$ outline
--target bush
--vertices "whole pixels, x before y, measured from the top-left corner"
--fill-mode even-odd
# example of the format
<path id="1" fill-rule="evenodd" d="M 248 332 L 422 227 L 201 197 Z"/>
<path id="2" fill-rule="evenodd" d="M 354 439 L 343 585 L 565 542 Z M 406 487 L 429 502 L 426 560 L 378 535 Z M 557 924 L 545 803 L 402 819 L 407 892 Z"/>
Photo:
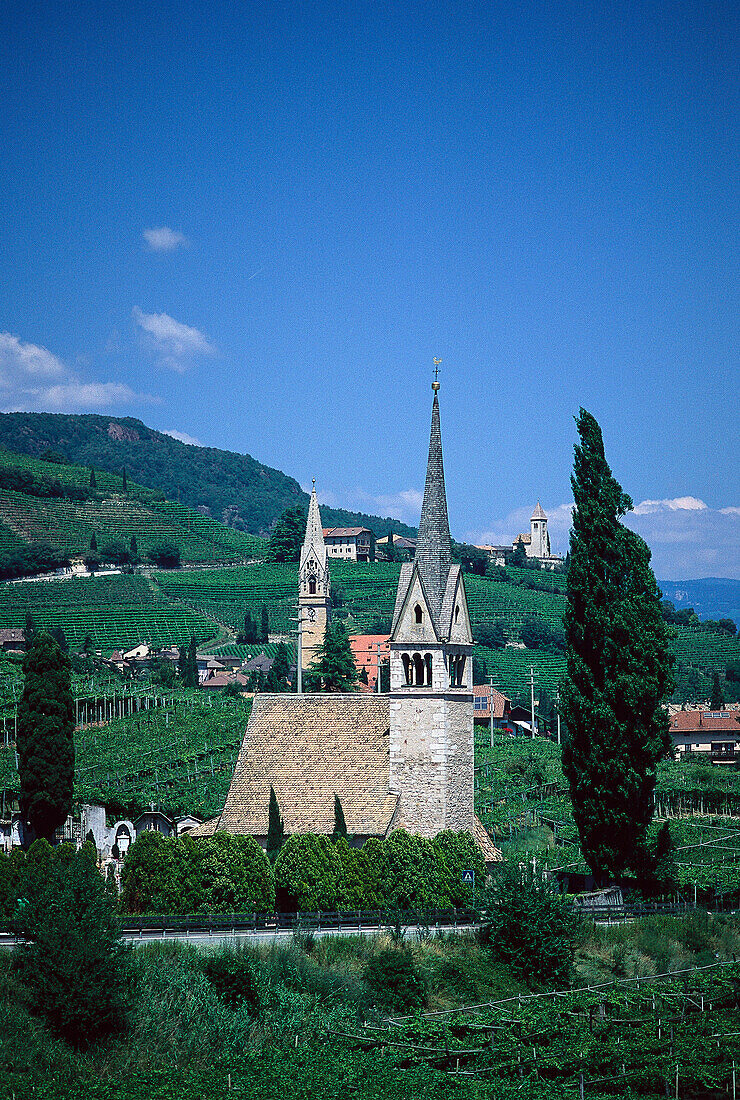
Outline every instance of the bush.
<path id="1" fill-rule="evenodd" d="M 436 835 L 431 842 L 440 859 L 444 862 L 446 869 L 445 883 L 446 891 L 453 906 L 461 908 L 470 907 L 484 886 L 486 875 L 485 864 L 482 853 L 470 833 L 445 830 Z M 466 870 L 473 870 L 475 878 L 475 890 L 462 882 L 462 872 Z"/>
<path id="2" fill-rule="evenodd" d="M 526 621 L 522 626 L 520 634 L 521 640 L 528 649 L 548 649 L 560 651 L 565 649 L 565 638 L 562 630 L 554 630 L 544 621 L 534 618 Z"/>
<path id="3" fill-rule="evenodd" d="M 384 906 L 404 910 L 434 908 L 447 908 L 451 907 L 449 872 L 446 863 L 431 840 L 398 829 L 391 833 L 384 843 L 385 860 L 383 890 Z"/>
<path id="4" fill-rule="evenodd" d="M 411 1011 L 421 1008 L 425 1005 L 427 996 L 427 985 L 422 975 L 416 968 L 411 951 L 407 948 L 395 948 L 382 951 L 369 960 L 364 972 L 364 980 L 378 994 L 381 1001 L 393 1011 L 404 1012 Z"/>
<path id="5" fill-rule="evenodd" d="M 224 949 L 215 954 L 206 957 L 203 963 L 203 972 L 222 998 L 225 1004 L 232 1009 L 244 1005 L 253 1017 L 259 1015 L 261 1002 L 258 983 L 250 956 L 245 951 Z"/>
<path id="6" fill-rule="evenodd" d="M 476 640 L 479 645 L 496 650 L 503 649 L 506 645 L 507 640 L 503 625 L 499 620 L 492 622 L 482 622 L 475 627 Z"/>
<path id="7" fill-rule="evenodd" d="M 480 933 L 481 942 L 488 944 L 499 958 L 509 966 L 515 975 L 529 982 L 565 984 L 569 979 L 579 926 L 577 918 L 569 911 L 567 900 L 548 882 L 541 880 L 528 865 L 504 864 L 497 874 L 484 899 L 483 906 L 485 920 Z"/>
<path id="8" fill-rule="evenodd" d="M 151 547 L 147 553 L 147 559 L 160 568 L 165 569 L 170 569 L 179 568 L 181 564 L 181 556 L 179 547 L 173 543 L 169 542 L 163 542 Z"/>
<path id="9" fill-rule="evenodd" d="M 111 901 L 96 865 L 94 848 L 86 843 L 71 860 L 54 859 L 49 863 L 44 885 L 37 884 L 32 896 L 19 910 L 15 930 L 28 941 L 18 948 L 13 960 L 16 971 L 27 989 L 32 1012 L 43 1017 L 54 1033 L 78 1048 L 87 1047 L 121 1029 L 124 1023 L 124 995 L 127 977 L 128 951 L 118 941 L 118 931 Z M 47 865 L 46 853 L 39 853 L 42 864 Z"/>
<path id="10" fill-rule="evenodd" d="M 340 857 L 328 837 L 310 833 L 301 835 L 295 834 L 289 837 L 282 847 L 274 866 L 278 908 L 305 911 L 330 911 L 335 909 L 339 897 L 342 868 Z"/>

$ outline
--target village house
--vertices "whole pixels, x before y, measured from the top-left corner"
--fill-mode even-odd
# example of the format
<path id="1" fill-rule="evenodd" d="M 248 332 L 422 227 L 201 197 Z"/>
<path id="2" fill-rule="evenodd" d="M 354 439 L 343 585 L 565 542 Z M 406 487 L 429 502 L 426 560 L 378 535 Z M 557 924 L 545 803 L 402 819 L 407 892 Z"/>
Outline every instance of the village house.
<path id="1" fill-rule="evenodd" d="M 349 640 L 359 676 L 363 668 L 367 673 L 368 681 L 367 685 L 361 682 L 357 685 L 361 690 L 372 691 L 377 690 L 378 664 L 378 656 L 380 652 L 380 662 L 388 661 L 390 653 L 389 635 L 385 634 L 350 635 Z"/>
<path id="2" fill-rule="evenodd" d="M 359 562 L 369 562 L 375 560 L 375 537 L 372 531 L 363 527 L 323 528 L 323 536 L 327 554 L 331 558 L 348 561 Z"/>
<path id="3" fill-rule="evenodd" d="M 506 729 L 513 733 L 514 729 L 511 717 L 511 701 L 506 695 L 489 685 L 473 685 L 473 696 L 474 721 L 489 724 L 491 720 L 491 701 L 493 701 L 493 728 Z"/>
<path id="4" fill-rule="evenodd" d="M 740 759 L 740 708 L 725 708 L 717 711 L 700 709 L 694 710 L 679 710 L 670 716 L 670 732 L 674 747 L 678 755 L 683 758 L 695 754 L 716 764 L 732 764 Z"/>

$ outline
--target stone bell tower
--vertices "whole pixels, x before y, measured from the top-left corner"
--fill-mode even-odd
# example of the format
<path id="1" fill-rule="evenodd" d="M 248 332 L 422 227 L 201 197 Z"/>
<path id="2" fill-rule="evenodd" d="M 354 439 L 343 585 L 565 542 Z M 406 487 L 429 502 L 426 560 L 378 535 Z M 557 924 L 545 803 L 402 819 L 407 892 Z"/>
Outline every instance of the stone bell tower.
<path id="1" fill-rule="evenodd" d="M 306 533 L 300 557 L 299 576 L 299 628 L 302 632 L 302 649 L 301 666 L 303 671 L 309 669 L 324 639 L 326 628 L 331 616 L 330 585 L 330 576 L 314 479 L 308 512 Z"/>
<path id="2" fill-rule="evenodd" d="M 444 829 L 473 830 L 473 760 L 472 633 L 461 567 L 452 562 L 443 465 L 438 394 L 439 382 L 435 379 L 428 464 L 415 559 L 401 568 L 390 640 L 390 790 L 400 796 L 395 825 L 428 837 Z"/>
<path id="3" fill-rule="evenodd" d="M 531 537 L 528 555 L 534 558 L 545 558 L 550 556 L 550 543 L 547 528 L 548 519 L 538 500 L 530 521 Z"/>

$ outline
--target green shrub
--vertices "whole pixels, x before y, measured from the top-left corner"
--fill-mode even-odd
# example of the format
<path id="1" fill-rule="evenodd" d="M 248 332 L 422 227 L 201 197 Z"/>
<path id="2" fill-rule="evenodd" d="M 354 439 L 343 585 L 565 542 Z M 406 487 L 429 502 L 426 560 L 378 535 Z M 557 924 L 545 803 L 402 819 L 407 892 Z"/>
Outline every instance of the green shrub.
<path id="1" fill-rule="evenodd" d="M 579 928 L 579 921 L 570 911 L 566 900 L 551 883 L 542 880 L 528 865 L 505 864 L 499 869 L 483 900 L 485 921 L 480 934 L 481 942 L 488 944 L 499 958 L 509 966 L 515 975 L 529 982 L 555 982 L 563 984 L 569 980 Z"/>
<path id="2" fill-rule="evenodd" d="M 378 995 L 380 1000 L 393 1011 L 404 1012 L 422 1008 L 426 1002 L 427 988 L 425 980 L 416 967 L 410 950 L 406 948 L 394 948 L 379 952 L 365 965 L 364 980 Z"/>
<path id="3" fill-rule="evenodd" d="M 278 908 L 302 911 L 330 911 L 335 909 L 339 898 L 342 869 L 341 859 L 328 837 L 310 833 L 290 836 L 283 845 L 274 865 L 276 891 Z"/>
<path id="4" fill-rule="evenodd" d="M 251 957 L 246 951 L 223 949 L 217 953 L 206 957 L 203 963 L 203 971 L 206 977 L 216 989 L 228 1007 L 235 1008 L 243 1004 L 253 1016 L 259 1015 L 261 1003 L 258 983 Z"/>
<path id="5" fill-rule="evenodd" d="M 111 901 L 96 865 L 94 848 L 86 843 L 68 864 L 58 859 L 50 864 L 44 887 L 36 889 L 32 898 L 19 909 L 16 930 L 27 941 L 17 949 L 13 960 L 16 971 L 27 991 L 32 1013 L 43 1017 L 53 1033 L 78 1048 L 87 1047 L 123 1028 L 129 951 L 118 942 L 118 930 Z"/>
<path id="6" fill-rule="evenodd" d="M 448 908 L 452 904 L 448 889 L 450 876 L 446 863 L 431 840 L 398 829 L 391 833 L 384 843 L 385 873 L 383 892 L 385 907 L 402 909 Z"/>

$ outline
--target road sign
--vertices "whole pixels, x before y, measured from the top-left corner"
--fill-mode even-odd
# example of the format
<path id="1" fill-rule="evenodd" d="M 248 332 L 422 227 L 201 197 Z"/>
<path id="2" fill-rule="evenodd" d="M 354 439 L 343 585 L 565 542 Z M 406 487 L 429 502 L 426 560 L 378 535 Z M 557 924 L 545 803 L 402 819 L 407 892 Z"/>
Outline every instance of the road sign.
<path id="1" fill-rule="evenodd" d="M 462 870 L 462 883 L 466 885 L 474 885 L 474 870 Z"/>

